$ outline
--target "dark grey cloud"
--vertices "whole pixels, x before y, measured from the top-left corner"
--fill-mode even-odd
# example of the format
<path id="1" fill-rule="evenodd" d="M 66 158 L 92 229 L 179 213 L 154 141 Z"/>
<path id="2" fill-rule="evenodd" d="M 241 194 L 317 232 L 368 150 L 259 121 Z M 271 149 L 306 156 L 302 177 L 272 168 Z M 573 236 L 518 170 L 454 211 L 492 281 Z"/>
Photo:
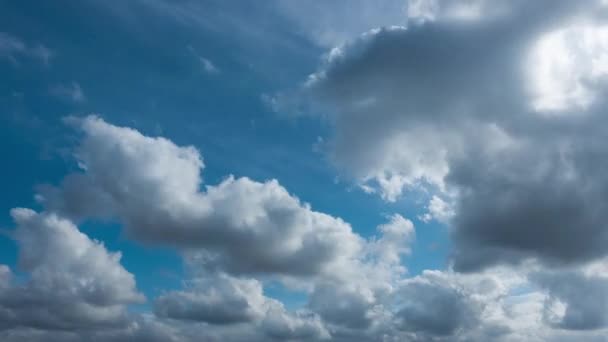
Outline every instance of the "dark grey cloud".
<path id="1" fill-rule="evenodd" d="M 327 145 L 330 158 L 338 168 L 354 178 L 368 192 L 378 191 L 385 200 L 393 201 L 408 191 L 422 187 L 441 193 L 452 207 L 449 223 L 454 243 L 453 259 L 456 270 L 470 271 L 501 263 L 518 263 L 529 258 L 537 258 L 548 264 L 583 263 L 607 254 L 606 179 L 602 172 L 605 156 L 600 146 L 606 132 L 602 111 L 606 77 L 585 69 L 597 64 L 605 53 L 602 11 L 597 1 L 516 2 L 501 11 L 472 20 L 428 20 L 406 28 L 383 28 L 369 32 L 357 40 L 331 50 L 323 66 L 307 80 L 302 94 L 322 107 L 336 130 Z M 570 54 L 575 62 L 555 65 L 556 72 L 546 74 L 536 55 L 550 56 L 557 53 Z M 566 30 L 562 41 L 540 39 Z M 585 37 L 587 43 L 575 44 L 576 36 Z"/>
<path id="2" fill-rule="evenodd" d="M 224 274 L 208 274 L 203 277 L 199 277 L 191 281 L 187 290 L 170 292 L 157 298 L 155 302 L 155 312 L 157 316 L 175 319 L 205 322 L 212 324 L 230 324 L 254 321 L 264 315 L 266 300 L 264 296 L 261 283 L 253 279 L 242 279 L 234 278 Z"/>
<path id="3" fill-rule="evenodd" d="M 482 156 L 461 160 L 454 163 L 449 178 L 462 189 L 454 220 L 454 232 L 456 267 L 463 270 L 469 270 L 498 262 L 516 262 L 530 256 L 542 259 L 551 265 L 585 262 L 604 255 L 608 252 L 605 247 L 608 240 L 606 208 L 606 177 L 601 174 L 603 153 L 598 150 L 596 138 L 581 135 L 567 138 L 553 136 L 550 140 L 534 139 L 523 148 L 497 156 Z M 558 148 L 559 143 L 566 148 Z"/>
<path id="4" fill-rule="evenodd" d="M 595 275 L 587 275 L 580 271 L 565 271 L 559 272 L 543 271 L 531 275 L 531 280 L 547 290 L 549 294 L 545 307 L 545 319 L 551 324 L 562 329 L 581 330 L 598 329 L 608 326 L 608 278 Z M 563 312 L 556 312 L 555 304 L 559 302 L 566 306 Z"/>
<path id="5" fill-rule="evenodd" d="M 325 286 L 321 285 L 314 290 L 309 299 L 309 305 L 311 309 L 320 314 L 323 319 L 328 322 L 337 325 L 360 330 L 368 328 L 372 322 L 371 311 L 373 304 L 373 299 L 360 292 L 355 289 L 344 288 L 333 286 Z"/>
<path id="6" fill-rule="evenodd" d="M 443 336 L 454 335 L 458 330 L 472 328 L 477 322 L 480 312 L 476 302 L 471 300 L 470 295 L 465 293 L 454 284 L 429 277 L 418 277 L 409 281 L 400 288 L 398 310 L 396 317 L 399 329 L 424 335 L 437 336 Z"/>

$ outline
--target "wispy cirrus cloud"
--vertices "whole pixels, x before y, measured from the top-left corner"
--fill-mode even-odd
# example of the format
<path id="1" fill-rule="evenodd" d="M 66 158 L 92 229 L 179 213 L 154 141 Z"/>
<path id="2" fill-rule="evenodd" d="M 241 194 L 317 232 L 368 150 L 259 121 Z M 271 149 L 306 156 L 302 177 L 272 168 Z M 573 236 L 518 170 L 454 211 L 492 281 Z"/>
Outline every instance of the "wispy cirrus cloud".
<path id="1" fill-rule="evenodd" d="M 37 59 L 45 65 L 48 66 L 54 54 L 49 48 L 41 44 L 28 44 L 19 38 L 6 32 L 0 32 L 0 58 L 5 58 L 17 66 L 21 57 Z"/>

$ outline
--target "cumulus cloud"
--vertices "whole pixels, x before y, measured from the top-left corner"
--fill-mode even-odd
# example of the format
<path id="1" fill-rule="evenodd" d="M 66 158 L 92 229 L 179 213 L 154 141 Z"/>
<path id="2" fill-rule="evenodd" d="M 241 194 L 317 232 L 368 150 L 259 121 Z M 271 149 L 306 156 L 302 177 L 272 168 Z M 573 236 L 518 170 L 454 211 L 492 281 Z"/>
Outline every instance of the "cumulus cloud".
<path id="1" fill-rule="evenodd" d="M 276 304 L 269 309 L 262 324 L 262 328 L 266 335 L 274 339 L 283 341 L 296 340 L 326 340 L 331 337 L 325 328 L 318 315 L 304 311 L 297 311 L 292 314 L 287 314 L 281 305 Z"/>
<path id="2" fill-rule="evenodd" d="M 203 68 L 207 73 L 212 74 L 218 73 L 221 71 L 208 59 L 203 57 L 199 57 L 199 59 Z"/>
<path id="3" fill-rule="evenodd" d="M 409 276 L 401 259 L 410 254 L 415 232 L 412 221 L 394 214 L 378 227 L 376 235 L 364 240 L 342 219 L 312 209 L 274 180 L 262 181 L 228 176 L 217 185 L 206 184 L 203 179 L 204 161 L 196 147 L 180 146 L 167 139 L 146 136 L 131 128 L 114 126 L 95 116 L 67 120 L 83 134 L 74 154 L 81 170 L 66 176 L 59 186 L 43 186 L 36 197 L 46 209 L 40 214 L 23 208 L 13 212 L 18 227 L 14 235 L 21 247 L 20 263 L 30 276 L 22 285 L 7 266 L 0 266 L 0 336 L 3 340 L 200 341 L 333 340 L 337 341 L 602 340 L 607 333 L 606 290 L 605 264 L 579 270 L 571 270 L 606 255 L 606 188 L 603 143 L 606 132 L 603 118 L 606 38 L 604 24 L 594 1 L 514 1 L 497 6 L 493 1 L 410 1 L 407 15 L 401 2 L 384 2 L 393 10 L 391 20 L 359 3 L 348 4 L 361 15 L 348 17 L 341 26 L 334 13 L 312 3 L 304 5 L 285 2 L 283 10 L 308 29 L 311 21 L 319 31 L 307 32 L 322 45 L 341 43 L 379 23 L 403 24 L 372 30 L 331 50 L 318 70 L 307 79 L 301 94 L 321 107 L 335 131 L 323 144 L 333 164 L 369 192 L 393 202 L 418 190 L 428 191 L 425 219 L 446 222 L 453 242 L 453 268 Z M 132 276 L 120 266 L 120 257 L 85 236 L 66 217 L 78 222 L 93 218 L 112 219 L 123 225 L 128 237 L 151 244 L 176 247 L 193 270 L 180 289 L 166 291 L 154 300 L 153 313 L 127 314 L 126 305 L 142 300 Z M 266 279 L 279 280 L 288 288 L 306 292 L 305 306 L 293 311 L 263 292 Z M 23 47 L 13 40 L 4 56 L 18 55 Z M 320 15 L 298 17 L 309 10 Z"/>
<path id="4" fill-rule="evenodd" d="M 220 272 L 208 273 L 199 271 L 195 277 L 187 282 L 187 287 L 183 290 L 168 292 L 155 300 L 155 312 L 157 317 L 170 319 L 175 321 L 198 322 L 218 326 L 241 326 L 245 325 L 250 332 L 257 332 L 263 337 L 280 340 L 311 340 L 326 339 L 330 336 L 319 316 L 314 313 L 301 310 L 293 312 L 288 312 L 280 301 L 266 297 L 263 292 L 263 286 L 261 282 L 252 278 L 234 277 Z"/>
<path id="5" fill-rule="evenodd" d="M 551 265 L 587 262 L 606 254 L 605 204 L 601 141 L 605 133 L 603 115 L 605 41 L 602 16 L 596 14 L 604 10 L 597 1 L 569 2 L 513 2 L 496 13 L 483 1 L 472 1 L 480 15 L 454 16 L 446 1 L 426 1 L 417 11 L 429 17 L 407 27 L 391 27 L 372 30 L 357 39 L 333 49 L 319 69 L 308 78 L 302 90 L 303 97 L 324 108 L 325 117 L 335 129 L 326 146 L 330 161 L 369 192 L 377 192 L 388 202 L 422 189 L 434 194 L 423 219 L 437 218 L 449 224 L 454 243 L 453 258 L 456 269 L 470 271 L 502 263 L 518 263 L 533 257 Z"/>
<path id="6" fill-rule="evenodd" d="M 38 198 L 47 208 L 78 219 L 93 217 L 113 218 L 123 222 L 129 235 L 142 241 L 179 247 L 183 251 L 186 261 L 196 272 L 182 290 L 168 292 L 155 300 L 155 314 L 161 319 L 196 322 L 212 325 L 254 325 L 274 338 L 320 338 L 330 336 L 321 323 L 320 316 L 338 327 L 354 328 L 357 319 L 371 323 L 380 299 L 391 293 L 398 279 L 406 273 L 400 258 L 410 252 L 409 245 L 415 235 L 412 222 L 399 215 L 389 216 L 389 222 L 378 227 L 378 236 L 367 241 L 351 231 L 351 226 L 338 218 L 314 211 L 291 195 L 275 181 L 261 183 L 245 178 L 229 177 L 216 186 L 208 186 L 201 191 L 203 160 L 194 147 L 180 147 L 165 139 L 147 137 L 132 129 L 111 125 L 96 117 L 91 117 L 69 120 L 85 134 L 75 153 L 82 172 L 67 176 L 60 187 L 43 187 Z M 262 283 L 246 275 L 268 275 L 304 278 L 305 287 L 312 291 L 309 307 L 311 312 L 287 312 L 280 303 L 263 295 Z M 342 303 L 327 305 L 323 301 L 343 298 Z M 346 316 L 347 310 L 360 310 Z"/>
<path id="7" fill-rule="evenodd" d="M 315 211 L 291 195 L 275 180 L 257 182 L 245 177 L 236 179 L 230 176 L 219 184 L 201 189 L 203 161 L 198 151 L 192 147 L 181 147 L 164 138 L 147 137 L 132 129 L 110 125 L 98 118 L 92 116 L 74 122 L 84 132 L 84 139 L 75 153 L 83 172 L 67 176 L 60 188 L 45 187 L 38 197 L 47 208 L 75 217 L 107 217 L 119 219 L 132 237 L 149 242 L 197 249 L 199 259 L 205 258 L 208 267 L 219 267 L 234 273 L 278 273 L 300 276 L 308 276 L 322 273 L 350 258 L 358 252 L 362 241 L 343 220 Z"/>
<path id="8" fill-rule="evenodd" d="M 454 214 L 454 210 L 451 206 L 451 204 L 447 202 L 437 195 L 433 195 L 429 201 L 427 208 L 428 211 L 420 217 L 424 222 L 428 222 L 433 219 L 443 223 L 447 223 Z"/>
<path id="9" fill-rule="evenodd" d="M 432 273 L 409 280 L 400 288 L 397 317 L 399 329 L 423 334 L 421 335 L 440 336 L 453 335 L 460 329 L 469 328 L 477 324 L 478 310 L 467 294 L 457 287 Z"/>
<path id="10" fill-rule="evenodd" d="M 156 300 L 155 311 L 158 316 L 175 319 L 207 322 L 213 324 L 229 324 L 252 321 L 261 318 L 264 314 L 266 299 L 263 294 L 262 284 L 254 279 L 243 279 L 235 278 L 225 274 L 209 274 L 204 277 L 199 277 L 188 282 L 188 290 L 171 292 L 161 296 Z"/>
<path id="11" fill-rule="evenodd" d="M 565 271 L 559 272 L 541 271 L 530 276 L 536 284 L 548 290 L 549 295 L 544 304 L 544 319 L 550 324 L 564 329 L 583 330 L 603 328 L 608 326 L 608 278 L 595 275 L 586 275 L 579 271 Z"/>
<path id="12" fill-rule="evenodd" d="M 129 128 L 113 126 L 94 116 L 69 120 L 84 133 L 75 153 L 82 171 L 69 175 L 59 187 L 45 187 L 37 197 L 47 208 L 40 214 L 25 208 L 12 211 L 18 226 L 13 235 L 20 245 L 20 266 L 31 275 L 24 285 L 16 283 L 9 267 L 0 266 L 0 312 L 3 340 L 112 341 L 212 341 L 323 340 L 346 341 L 409 340 L 413 341 L 496 340 L 576 340 L 599 337 L 606 329 L 602 306 L 588 298 L 603 298 L 604 280 L 590 274 L 605 273 L 605 263 L 595 263 L 580 274 L 544 273 L 541 264 L 491 269 L 462 275 L 453 271 L 427 271 L 409 278 L 401 259 L 409 255 L 415 235 L 414 223 L 398 214 L 387 216 L 387 222 L 378 226 L 376 235 L 365 239 L 354 233 L 344 221 L 315 211 L 292 196 L 275 181 L 262 183 L 247 179 L 228 178 L 218 185 L 202 188 L 203 159 L 194 147 L 181 147 L 164 138 L 151 138 Z M 100 243 L 88 239 L 64 215 L 80 220 L 98 217 L 120 220 L 131 237 L 148 242 L 179 247 L 190 272 L 181 289 L 166 291 L 154 300 L 154 313 L 128 314 L 125 306 L 143 299 L 135 288 L 134 277 L 120 266 L 120 254 L 108 252 Z M 263 282 L 270 278 L 307 293 L 308 301 L 301 309 L 289 310 L 278 300 L 265 295 Z M 563 308 L 559 316 L 548 316 L 549 309 Z M 576 294 L 576 288 L 585 288 L 589 295 Z M 320 259 L 316 254 L 327 249 Z M 311 249 L 299 256 L 301 249 Z"/>
<path id="13" fill-rule="evenodd" d="M 0 330 L 26 328 L 44 330 L 88 330 L 103 327 L 116 327 L 124 324 L 126 316 L 126 304 L 144 301 L 144 297 L 136 289 L 134 277 L 120 265 L 121 254 L 108 252 L 101 243 L 91 240 L 79 231 L 73 223 L 52 213 L 37 213 L 29 209 L 17 208 L 10 212 L 18 227 L 11 233 L 19 247 L 19 266 L 28 276 L 24 284 L 11 279 L 11 271 L 5 266 L 1 267 L 0 300 Z"/>

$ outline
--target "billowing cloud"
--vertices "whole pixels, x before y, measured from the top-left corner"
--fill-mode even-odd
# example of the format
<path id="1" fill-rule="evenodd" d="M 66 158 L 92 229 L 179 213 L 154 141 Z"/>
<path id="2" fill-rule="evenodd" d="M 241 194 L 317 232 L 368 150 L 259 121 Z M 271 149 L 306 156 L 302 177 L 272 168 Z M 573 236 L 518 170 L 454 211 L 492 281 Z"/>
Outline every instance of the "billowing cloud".
<path id="1" fill-rule="evenodd" d="M 439 336 L 454 335 L 458 330 L 469 328 L 477 324 L 478 314 L 476 304 L 471 301 L 470 297 L 457 287 L 430 273 L 425 276 L 411 279 L 400 288 L 398 310 L 396 317 L 398 321 L 398 328 L 407 331 L 419 333 L 423 335 Z"/>
<path id="2" fill-rule="evenodd" d="M 548 271 L 542 271 L 532 275 L 532 279 L 542 287 L 547 289 L 549 294 L 544 307 L 544 318 L 548 323 L 560 328 L 578 330 L 596 329 L 608 326 L 608 278 L 595 275 L 586 275 L 581 272 L 571 271 L 554 272 Z"/>
<path id="3" fill-rule="evenodd" d="M 266 335 L 273 339 L 282 341 L 299 340 L 306 340 L 310 341 L 321 340 L 328 340 L 330 336 L 319 317 L 319 316 L 313 313 L 302 311 L 297 311 L 292 314 L 287 314 L 281 305 L 274 305 L 268 311 L 262 324 L 262 328 Z"/>
<path id="4" fill-rule="evenodd" d="M 606 10 L 596 1 L 570 2 L 514 2 L 499 12 L 485 13 L 483 1 L 479 1 L 480 15 L 462 17 L 438 14 L 411 26 L 374 29 L 351 42 L 333 49 L 322 66 L 305 83 L 302 95 L 321 106 L 335 130 L 327 145 L 330 159 L 344 173 L 350 176 L 368 192 L 377 192 L 389 202 L 423 188 L 435 194 L 427 207 L 432 213 L 421 217 L 426 220 L 436 217 L 449 224 L 454 243 L 453 258 L 456 269 L 470 271 L 501 263 L 518 263 L 533 257 L 549 264 L 586 262 L 605 255 L 608 236 L 604 189 L 608 183 L 602 173 L 604 156 L 600 142 L 606 134 L 603 116 L 606 42 L 603 19 L 594 13 Z M 446 6 L 440 1 L 435 1 L 430 8 Z"/>
<path id="5" fill-rule="evenodd" d="M 204 161 L 198 149 L 110 124 L 95 116 L 66 120 L 82 134 L 73 153 L 80 169 L 66 176 L 59 185 L 41 187 L 36 197 L 45 210 L 14 209 L 13 216 L 18 227 L 11 233 L 19 247 L 20 266 L 26 277 L 0 264 L 0 339 L 8 341 L 319 341 L 495 341 L 559 341 L 604 340 L 608 332 L 606 280 L 606 194 L 608 179 L 604 174 L 604 119 L 607 36 L 602 11 L 595 1 L 514 1 L 499 5 L 485 0 L 463 1 L 383 1 L 392 12 L 359 3 L 308 4 L 282 3 L 279 11 L 298 23 L 302 31 L 322 46 L 345 41 L 325 55 L 325 61 L 303 85 L 302 99 L 319 111 L 335 130 L 322 144 L 334 165 L 369 193 L 377 193 L 388 202 L 425 191 L 419 219 L 444 222 L 452 239 L 452 264 L 446 270 L 426 270 L 412 277 L 402 260 L 410 255 L 416 234 L 413 222 L 398 214 L 389 215 L 373 236 L 363 238 L 340 218 L 313 210 L 275 180 L 262 181 L 228 176 L 216 185 L 203 181 Z M 80 233 L 75 223 L 102 218 L 122 225 L 127 239 L 177 249 L 188 268 L 180 289 L 167 289 L 151 301 L 151 311 L 129 310 L 129 305 L 144 300 L 136 289 L 134 277 L 120 265 L 120 256 Z M 299 307 L 291 308 L 264 290 L 269 281 L 306 297 Z M 2 57 L 19 56 L 26 47 L 14 39 Z M 333 9 L 351 6 L 356 15 L 343 19 Z M 171 5 L 162 0 L 149 3 L 168 9 Z M 368 30 L 372 25 L 403 24 Z M 358 39 L 348 40 L 366 30 Z"/>
<path id="6" fill-rule="evenodd" d="M 264 317 L 266 300 L 263 294 L 262 284 L 254 279 L 243 279 L 235 278 L 225 274 L 210 274 L 189 281 L 188 290 L 170 292 L 158 298 L 155 304 L 155 311 L 158 316 L 181 320 L 200 321 L 215 324 L 229 324 L 252 321 Z"/>
<path id="7" fill-rule="evenodd" d="M 361 238 L 352 232 L 350 225 L 338 218 L 311 210 L 310 206 L 293 197 L 275 180 L 257 182 L 247 178 L 228 177 L 216 186 L 208 185 L 203 191 L 201 173 L 203 162 L 199 152 L 194 147 L 180 147 L 165 139 L 147 137 L 132 129 L 110 125 L 98 118 L 92 116 L 75 122 L 85 137 L 75 153 L 83 172 L 67 176 L 60 188 L 45 188 L 39 198 L 49 209 L 60 211 L 74 217 L 110 217 L 123 221 L 130 236 L 147 242 L 191 248 L 203 248 L 198 258 L 205 258 L 209 267 L 220 267 L 234 273 L 279 273 L 304 276 L 322 273 L 354 256 L 360 250 Z"/>
<path id="8" fill-rule="evenodd" d="M 123 326 L 127 317 L 126 304 L 144 301 L 143 296 L 136 290 L 134 277 L 120 265 L 121 254 L 108 252 L 102 244 L 91 240 L 79 231 L 73 223 L 52 213 L 37 213 L 29 209 L 16 208 L 11 213 L 17 225 L 12 234 L 19 246 L 19 267 L 28 275 L 26 281 L 22 283 L 13 278 L 9 269 L 5 266 L 1 267 L 0 300 L 0 329 L 27 328 L 45 330 L 70 330 L 74 331 Z"/>
<path id="9" fill-rule="evenodd" d="M 309 340 L 326 339 L 330 336 L 319 316 L 312 312 L 298 311 L 288 312 L 280 301 L 266 297 L 263 292 L 263 286 L 260 281 L 250 278 L 238 278 L 222 273 L 202 273 L 198 272 L 197 276 L 187 282 L 187 287 L 183 290 L 169 292 L 156 299 L 155 306 L 155 312 L 158 317 L 193 323 L 205 323 L 217 326 L 228 325 L 233 326 L 245 325 L 250 330 L 271 339 L 284 340 L 298 339 Z"/>
<path id="10" fill-rule="evenodd" d="M 45 187 L 37 197 L 47 208 L 40 214 L 25 208 L 12 211 L 18 226 L 13 235 L 20 246 L 20 266 L 31 275 L 24 285 L 19 284 L 8 267 L 0 266 L 0 310 L 3 340 L 112 341 L 165 341 L 188 342 L 203 339 L 211 341 L 323 340 L 346 341 L 409 340 L 413 341 L 496 340 L 577 340 L 602 336 L 606 329 L 602 305 L 588 298 L 602 298 L 604 280 L 590 273 L 606 273 L 603 262 L 587 267 L 583 273 L 546 273 L 540 263 L 462 274 L 451 271 L 427 271 L 409 278 L 401 259 L 409 255 L 415 235 L 414 223 L 398 214 L 387 216 L 387 222 L 378 226 L 376 235 L 365 239 L 352 232 L 347 222 L 315 211 L 292 196 L 275 181 L 261 183 L 245 178 L 230 178 L 201 190 L 203 159 L 194 147 L 179 147 L 167 139 L 147 137 L 134 130 L 111 125 L 94 116 L 70 121 L 84 132 L 75 154 L 82 171 L 68 176 L 59 187 Z M 100 243 L 88 239 L 64 215 L 80 220 L 99 217 L 115 219 L 124 225 L 129 236 L 147 242 L 177 247 L 182 252 L 189 271 L 181 289 L 169 290 L 153 300 L 153 313 L 129 313 L 126 305 L 143 300 L 135 288 L 134 277 L 120 266 L 120 254 L 108 252 Z M 265 294 L 264 285 L 267 278 L 282 282 L 288 288 L 306 292 L 308 299 L 304 307 L 289 311 L 282 302 Z M 435 214 L 448 211 L 447 202 L 433 205 Z M 557 307 L 563 309 L 557 317 L 546 314 Z M 586 288 L 587 295 L 577 294 L 575 288 Z M 329 251 L 320 258 L 314 253 Z M 300 256 L 298 251 L 311 248 Z"/>

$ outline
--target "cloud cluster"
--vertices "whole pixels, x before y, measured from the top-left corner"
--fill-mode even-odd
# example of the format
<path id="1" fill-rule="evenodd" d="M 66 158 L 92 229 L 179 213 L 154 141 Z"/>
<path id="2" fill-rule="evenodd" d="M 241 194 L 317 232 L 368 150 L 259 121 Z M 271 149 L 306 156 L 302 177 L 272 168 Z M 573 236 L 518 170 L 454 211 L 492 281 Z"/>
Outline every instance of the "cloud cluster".
<path id="1" fill-rule="evenodd" d="M 18 226 L 12 233 L 20 248 L 19 267 L 29 275 L 25 283 L 18 280 L 6 266 L 2 266 L 0 289 L 0 330 L 9 329 L 24 326 L 48 330 L 86 330 L 98 327 L 110 327 L 121 326 L 125 321 L 127 304 L 141 302 L 145 298 L 135 289 L 135 278 L 120 265 L 121 254 L 108 252 L 102 244 L 91 240 L 79 231 L 73 223 L 52 213 L 37 213 L 29 209 L 17 208 L 10 212 Z"/>
<path id="2" fill-rule="evenodd" d="M 20 248 L 20 266 L 28 275 L 27 281 L 21 283 L 6 266 L 0 267 L 0 338 L 9 341 L 75 340 L 110 341 L 210 341 L 323 340 L 346 341 L 409 340 L 413 341 L 485 339 L 550 338 L 557 327 L 573 330 L 572 339 L 598 337 L 607 325 L 601 303 L 588 301 L 573 289 L 583 286 L 602 299 L 604 280 L 590 273 L 608 274 L 602 262 L 580 274 L 550 274 L 538 265 L 490 270 L 481 273 L 461 274 L 450 271 L 428 271 L 410 279 L 401 259 L 409 254 L 415 234 L 413 222 L 397 214 L 387 217 L 387 222 L 377 227 L 377 235 L 365 239 L 353 232 L 345 221 L 315 211 L 292 196 L 275 181 L 260 183 L 252 180 L 228 178 L 219 185 L 202 188 L 202 158 L 195 148 L 178 146 L 166 139 L 149 137 L 129 128 L 114 126 L 93 115 L 83 119 L 67 120 L 84 134 L 75 154 L 82 171 L 68 175 L 59 187 L 43 187 L 37 197 L 46 207 L 40 214 L 26 208 L 12 210 L 17 227 L 12 233 Z M 119 220 L 131 238 L 147 243 L 173 246 L 183 253 L 188 272 L 182 288 L 165 292 L 152 300 L 152 313 L 130 313 L 127 305 L 144 300 L 136 290 L 134 277 L 120 265 L 120 254 L 108 252 L 101 243 L 88 239 L 67 217 L 79 221 L 93 217 Z M 298 310 L 288 310 L 283 303 L 265 294 L 264 287 L 267 279 L 281 282 L 286 288 L 307 293 L 307 304 Z M 553 317 L 546 313 L 556 306 L 563 308 L 562 315 Z M 522 300 L 518 288 L 524 288 Z M 282 259 L 290 260 L 282 267 Z"/>
<path id="3" fill-rule="evenodd" d="M 325 341 L 502 341 L 603 340 L 608 332 L 608 249 L 604 138 L 607 132 L 603 116 L 607 37 L 598 1 L 515 1 L 496 7 L 493 2 L 428 0 L 409 2 L 409 26 L 374 29 L 328 53 L 325 61 L 303 86 L 302 97 L 324 108 L 335 132 L 326 145 L 332 162 L 366 189 L 392 202 L 421 188 L 431 193 L 421 219 L 447 223 L 453 246 L 453 267 L 409 276 L 401 260 L 409 255 L 416 234 L 413 222 L 395 213 L 372 236 L 364 239 L 344 220 L 312 209 L 274 180 L 260 181 L 229 176 L 214 186 L 203 181 L 204 159 L 194 146 L 180 146 L 165 138 L 147 136 L 131 128 L 113 125 L 96 116 L 66 119 L 82 135 L 73 153 L 80 170 L 67 175 L 59 185 L 41 186 L 36 196 L 44 210 L 12 209 L 16 228 L 9 233 L 19 246 L 19 273 L 0 264 L 0 338 L 4 341 Z M 79 231 L 76 224 L 92 219 L 112 220 L 123 227 L 127 237 L 147 244 L 175 248 L 183 257 L 188 272 L 180 288 L 169 290 L 150 300 L 152 310 L 142 313 L 128 308 L 146 299 L 137 291 L 135 277 L 120 265 L 121 253 L 111 252 Z M 269 281 L 306 295 L 306 304 L 293 310 L 264 290 Z M 0 35 L 0 57 L 21 52 L 19 43 Z M 319 38 L 324 44 L 343 39 L 340 32 Z M 369 22 L 383 21 L 372 12 Z M 314 20 L 332 20 L 332 15 Z"/>
<path id="4" fill-rule="evenodd" d="M 291 195 L 275 180 L 257 182 L 247 178 L 228 177 L 216 186 L 209 185 L 201 192 L 203 160 L 194 147 L 179 147 L 167 139 L 147 137 L 132 129 L 113 126 L 93 116 L 75 122 L 86 136 L 77 150 L 76 156 L 83 172 L 69 175 L 60 188 L 45 187 L 37 198 L 50 209 L 75 218 L 92 217 L 115 218 L 124 224 L 130 236 L 148 242 L 194 249 L 204 248 L 198 258 L 205 258 L 209 267 L 217 267 L 241 274 L 277 273 L 300 276 L 311 276 L 330 271 L 358 253 L 362 242 L 360 237 L 352 232 L 350 225 L 338 218 L 314 211 Z"/>
<path id="5" fill-rule="evenodd" d="M 360 183 L 368 193 L 377 191 L 387 201 L 395 201 L 406 192 L 424 188 L 436 193 L 428 207 L 440 220 L 449 221 L 454 242 L 454 263 L 458 270 L 472 271 L 495 264 L 520 262 L 532 258 L 551 264 L 588 262 L 607 254 L 606 202 L 601 141 L 606 133 L 603 113 L 607 46 L 604 22 L 600 14 L 607 9 L 597 1 L 516 2 L 502 12 L 493 14 L 483 12 L 478 19 L 458 19 L 435 13 L 414 26 L 374 29 L 353 42 L 334 48 L 321 68 L 309 77 L 302 91 L 326 109 L 327 117 L 335 128 L 328 152 L 335 165 Z"/>

